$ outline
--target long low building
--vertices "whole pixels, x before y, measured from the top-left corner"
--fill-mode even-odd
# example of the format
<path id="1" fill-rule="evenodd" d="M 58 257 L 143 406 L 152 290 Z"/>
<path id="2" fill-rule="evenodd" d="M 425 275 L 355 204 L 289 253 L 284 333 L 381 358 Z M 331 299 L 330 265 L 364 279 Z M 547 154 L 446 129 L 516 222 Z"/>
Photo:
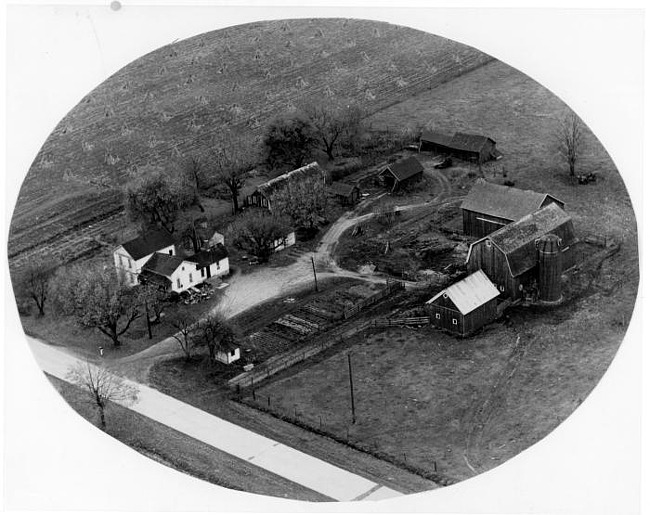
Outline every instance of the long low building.
<path id="1" fill-rule="evenodd" d="M 496 148 L 496 143 L 494 139 L 482 135 L 457 132 L 452 136 L 438 131 L 424 130 L 420 138 L 420 151 L 431 151 L 440 154 L 449 155 L 464 160 L 472 162 L 481 163 L 491 160 L 500 158 L 501 154 Z"/>

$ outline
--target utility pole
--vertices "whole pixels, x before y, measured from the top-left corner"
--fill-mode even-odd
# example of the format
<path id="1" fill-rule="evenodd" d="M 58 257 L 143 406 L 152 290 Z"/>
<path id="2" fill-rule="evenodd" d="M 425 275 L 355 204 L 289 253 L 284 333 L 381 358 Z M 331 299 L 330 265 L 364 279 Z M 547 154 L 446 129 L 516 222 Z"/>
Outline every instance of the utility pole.
<path id="1" fill-rule="evenodd" d="M 355 406 L 354 397 L 353 378 L 352 374 L 351 355 L 352 354 L 348 353 L 349 376 L 350 390 L 351 400 L 352 422 L 354 424 L 356 423 Z"/>
<path id="2" fill-rule="evenodd" d="M 311 259 L 313 272 L 314 278 L 315 287 L 315 291 L 318 292 L 318 285 L 316 272 L 314 259 L 312 255 Z"/>
<path id="3" fill-rule="evenodd" d="M 148 303 L 146 299 L 145 300 L 145 309 L 147 322 L 147 326 L 149 339 L 152 339 L 152 334 L 150 317 L 149 312 Z"/>

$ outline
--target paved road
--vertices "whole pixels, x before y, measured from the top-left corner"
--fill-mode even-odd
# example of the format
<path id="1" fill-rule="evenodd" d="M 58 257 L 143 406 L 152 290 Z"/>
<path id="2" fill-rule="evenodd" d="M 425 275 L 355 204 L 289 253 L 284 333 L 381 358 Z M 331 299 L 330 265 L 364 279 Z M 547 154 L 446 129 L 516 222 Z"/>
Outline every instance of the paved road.
<path id="1" fill-rule="evenodd" d="M 140 392 L 138 401 L 130 409 L 239 458 L 247 460 L 259 467 L 338 501 L 369 500 L 381 500 L 403 495 L 399 492 L 337 467 L 326 462 L 221 419 L 141 384 L 131 382 Z M 56 377 L 65 380 L 68 369 L 79 363 L 78 359 L 59 349 L 29 337 L 27 338 L 39 364 L 43 370 Z"/>

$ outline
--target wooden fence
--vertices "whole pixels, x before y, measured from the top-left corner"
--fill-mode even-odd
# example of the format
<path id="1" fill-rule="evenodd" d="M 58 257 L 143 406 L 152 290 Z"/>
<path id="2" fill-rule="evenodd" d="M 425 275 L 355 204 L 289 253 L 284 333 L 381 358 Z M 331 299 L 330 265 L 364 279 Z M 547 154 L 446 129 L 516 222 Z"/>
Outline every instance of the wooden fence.
<path id="1" fill-rule="evenodd" d="M 366 298 L 343 311 L 343 318 L 346 319 L 350 318 L 358 313 L 364 308 L 376 303 L 397 291 L 404 290 L 405 286 L 404 282 L 393 280 L 387 280 L 386 287 L 379 292 L 371 296 Z"/>
<path id="2" fill-rule="evenodd" d="M 376 319 L 372 322 L 374 327 L 384 327 L 407 326 L 421 326 L 430 324 L 430 317 L 425 316 L 423 317 L 389 318 L 383 319 Z"/>

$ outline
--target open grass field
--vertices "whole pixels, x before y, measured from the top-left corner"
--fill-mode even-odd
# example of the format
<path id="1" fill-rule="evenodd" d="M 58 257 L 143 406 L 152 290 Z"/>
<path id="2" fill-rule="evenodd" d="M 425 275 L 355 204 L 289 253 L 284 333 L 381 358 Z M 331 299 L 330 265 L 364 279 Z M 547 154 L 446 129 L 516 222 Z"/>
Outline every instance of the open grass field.
<path id="1" fill-rule="evenodd" d="M 181 159 L 208 149 L 227 126 L 247 146 L 255 143 L 268 120 L 316 97 L 357 102 L 371 113 L 449 80 L 489 61 L 490 57 L 466 46 L 419 31 L 376 22 L 337 19 L 258 22 L 208 33 L 163 47 L 126 66 L 87 95 L 58 125 L 34 160 L 21 189 L 11 225 L 9 253 L 12 263 L 20 263 L 20 255 L 37 253 L 40 247 L 50 243 L 49 253 L 57 251 L 67 259 L 78 257 L 76 249 L 91 224 L 98 231 L 114 232 L 122 208 L 115 189 L 144 164 L 175 166 Z M 76 228 L 69 241 L 61 241 L 56 226 Z"/>
<path id="2" fill-rule="evenodd" d="M 245 460 L 241 460 L 121 406 L 112 404 L 107 408 L 107 433 L 147 457 L 168 466 L 223 487 L 264 495 L 311 501 L 329 501 L 327 497 L 249 464 Z M 97 414 L 88 393 L 78 387 L 48 375 L 53 385 L 74 410 L 91 423 L 97 423 Z"/>
<path id="3" fill-rule="evenodd" d="M 593 388 L 612 360 L 627 326 L 605 295 L 598 293 L 590 301 L 590 319 L 577 324 L 571 315 L 559 310 L 557 314 L 520 312 L 512 316 L 510 324 L 495 324 L 477 337 L 460 340 L 429 328 L 417 330 L 394 328 L 356 339 L 344 351 L 293 375 L 287 374 L 257 391 L 258 402 L 266 411 L 269 397 L 271 409 L 278 414 L 334 436 L 395 462 L 400 463 L 453 480 L 463 480 L 498 465 L 544 437 L 576 409 Z M 352 361 L 357 423 L 352 424 L 347 356 L 349 351 Z"/>

